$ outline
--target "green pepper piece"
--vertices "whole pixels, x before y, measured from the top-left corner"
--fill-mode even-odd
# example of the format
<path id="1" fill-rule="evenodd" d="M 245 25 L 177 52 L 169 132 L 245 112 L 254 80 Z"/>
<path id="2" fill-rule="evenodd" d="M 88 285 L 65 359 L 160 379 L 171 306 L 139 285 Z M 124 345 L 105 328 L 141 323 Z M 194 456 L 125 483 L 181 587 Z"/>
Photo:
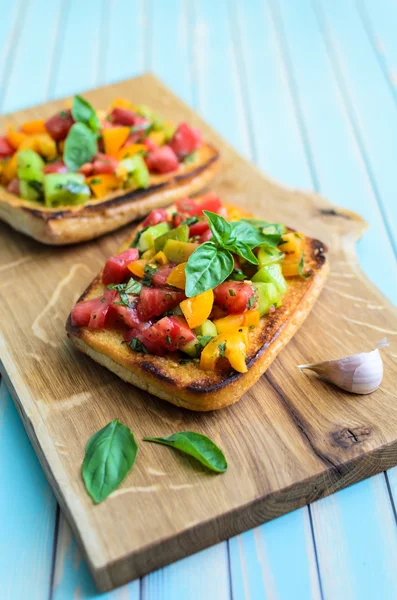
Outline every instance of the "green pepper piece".
<path id="1" fill-rule="evenodd" d="M 148 169 L 145 162 L 143 158 L 140 154 L 136 154 L 132 157 L 126 158 L 119 162 L 119 169 L 125 169 L 127 172 L 127 179 L 125 183 L 126 187 L 147 188 L 150 182 L 150 177 Z"/>
<path id="2" fill-rule="evenodd" d="M 280 294 L 284 294 L 287 289 L 287 284 L 282 273 L 281 264 L 271 264 L 273 265 L 262 266 L 252 278 L 252 280 L 254 283 L 258 282 L 271 283 L 275 284 Z"/>
<path id="3" fill-rule="evenodd" d="M 271 306 L 277 307 L 281 305 L 281 295 L 274 283 L 256 282 L 255 286 L 257 290 L 258 298 L 258 308 L 261 317 L 269 312 Z"/>
<path id="4" fill-rule="evenodd" d="M 62 205 L 76 205 L 84 203 L 91 195 L 90 189 L 85 183 L 85 179 L 84 175 L 77 173 L 65 173 L 67 174 L 52 173 L 44 176 L 44 188 L 45 204 L 50 207 Z"/>
<path id="5" fill-rule="evenodd" d="M 39 154 L 32 150 L 26 149 L 28 150 L 23 150 L 17 153 L 17 172 L 19 180 L 28 181 L 33 181 L 42 182 L 44 177 L 43 169 L 45 165 L 44 161 Z"/>
<path id="6" fill-rule="evenodd" d="M 25 180 L 20 180 L 19 185 L 19 189 L 21 198 L 31 201 L 39 201 L 39 202 L 43 201 L 43 185 L 41 182 L 34 180 L 27 181 Z"/>
<path id="7" fill-rule="evenodd" d="M 156 239 L 154 244 L 156 252 L 163 250 L 166 243 L 169 239 L 178 240 L 183 242 L 187 242 L 189 238 L 189 227 L 187 224 L 183 224 L 165 233 Z"/>
<path id="8" fill-rule="evenodd" d="M 156 225 L 147 228 L 140 236 L 138 245 L 138 249 L 143 252 L 151 248 L 155 245 L 155 240 L 164 234 L 169 231 L 169 226 L 167 222 L 161 222 Z"/>

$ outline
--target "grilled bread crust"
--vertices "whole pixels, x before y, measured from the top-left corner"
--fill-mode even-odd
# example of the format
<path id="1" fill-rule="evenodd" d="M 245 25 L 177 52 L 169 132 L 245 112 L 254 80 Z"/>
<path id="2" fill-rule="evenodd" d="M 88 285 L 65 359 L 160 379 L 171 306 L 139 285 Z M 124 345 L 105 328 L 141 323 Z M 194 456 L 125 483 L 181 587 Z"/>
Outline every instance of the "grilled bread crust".
<path id="1" fill-rule="evenodd" d="M 316 239 L 306 238 L 305 245 L 305 266 L 312 271 L 312 275 L 306 279 L 298 277 L 288 278 L 288 289 L 283 299 L 283 305 L 274 312 L 261 319 L 260 325 L 250 333 L 250 344 L 248 350 L 247 372 L 228 374 L 220 371 L 212 372 L 200 370 L 198 363 L 190 362 L 180 365 L 180 355 L 170 354 L 163 357 L 133 352 L 123 341 L 123 333 L 111 330 L 89 330 L 85 327 L 74 327 L 69 316 L 66 326 L 67 334 L 75 346 L 124 380 L 146 391 L 175 405 L 197 411 L 209 411 L 223 408 L 239 400 L 243 395 L 260 377 L 300 327 L 308 315 L 323 287 L 329 272 L 329 264 L 324 255 L 326 249 L 325 245 Z M 79 300 L 86 300 L 99 295 L 104 291 L 100 273 L 85 291 Z M 136 235 L 137 227 L 120 248 L 120 252 L 127 248 Z"/>
<path id="2" fill-rule="evenodd" d="M 92 199 L 83 205 L 63 209 L 47 208 L 36 202 L 27 201 L 7 192 L 4 187 L 0 187 L 0 218 L 17 230 L 43 243 L 51 245 L 63 245 L 77 243 L 95 238 L 114 230 L 148 213 L 154 208 L 168 205 L 179 198 L 195 193 L 206 186 L 215 176 L 219 167 L 219 152 L 213 147 L 205 143 L 198 152 L 198 161 L 193 164 L 181 164 L 177 172 L 163 175 L 150 174 L 150 186 L 146 189 L 126 190 L 117 191 L 98 200 Z"/>

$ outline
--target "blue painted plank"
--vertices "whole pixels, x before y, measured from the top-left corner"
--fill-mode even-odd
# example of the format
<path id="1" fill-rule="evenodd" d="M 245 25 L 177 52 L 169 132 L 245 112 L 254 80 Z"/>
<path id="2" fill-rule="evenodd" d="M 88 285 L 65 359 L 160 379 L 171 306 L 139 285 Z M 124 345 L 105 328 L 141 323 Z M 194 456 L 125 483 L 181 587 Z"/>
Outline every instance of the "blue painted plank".
<path id="1" fill-rule="evenodd" d="M 165 2 L 161 0 L 152 0 L 148 17 L 150 25 L 150 39 L 148 55 L 148 69 L 156 74 L 175 93 L 189 105 L 193 107 L 194 91 L 192 83 L 193 76 L 192 69 L 192 41 L 193 31 L 189 29 L 191 8 L 190 4 L 182 0 L 169 0 Z"/>
<path id="2" fill-rule="evenodd" d="M 365 161 L 374 191 L 386 220 L 392 243 L 397 255 L 397 206 L 395 200 L 395 157 L 397 150 L 397 116 L 396 103 L 385 80 L 374 51 L 363 26 L 354 0 L 335 0 L 331 2 L 318 1 L 316 12 L 345 103 L 360 147 L 360 151 Z"/>
<path id="3" fill-rule="evenodd" d="M 280 51 L 288 56 L 291 72 L 302 111 L 320 192 L 336 204 L 358 212 L 372 225 L 358 245 L 358 255 L 364 271 L 374 282 L 392 301 L 397 302 L 396 276 L 396 264 L 393 252 L 368 171 L 337 81 L 315 13 L 309 0 L 303 0 L 298 4 L 282 0 L 279 11 L 275 3 L 273 13 L 280 43 Z M 379 264 L 386 266 L 380 270 Z"/>
<path id="4" fill-rule="evenodd" d="M 30 0 L 23 9 L 24 17 L 19 33 L 19 40 L 15 47 L 13 67 L 7 81 L 3 103 L 3 112 L 10 112 L 45 102 L 48 97 L 48 89 L 53 66 L 52 59 L 56 45 L 62 6 L 61 0 L 55 0 L 49 3 L 45 0 Z"/>
<path id="5" fill-rule="evenodd" d="M 0 471 L 1 475 L 0 496 L 0 519 L 1 523 L 0 546 L 0 596 L 5 599 L 29 598 L 29 600 L 40 600 L 49 597 L 52 562 L 52 556 L 56 511 L 56 502 L 11 399 L 3 380 L 0 384 Z"/>
<path id="6" fill-rule="evenodd" d="M 240 71 L 243 75 L 240 84 L 246 98 L 246 113 L 252 128 L 254 161 L 263 169 L 275 178 L 290 186 L 308 188 L 313 186 L 311 175 L 297 118 L 296 109 L 290 92 L 286 67 L 280 55 L 268 5 L 260 0 L 253 0 L 242 7 L 241 3 L 234 1 L 233 20 L 235 32 L 235 51 L 241 62 Z"/>
<path id="7" fill-rule="evenodd" d="M 101 45 L 103 45 L 103 64 L 99 65 L 99 81 L 101 85 L 109 84 L 141 74 L 145 69 L 145 40 L 149 25 L 145 20 L 142 2 L 138 0 L 114 0 L 105 6 L 104 14 L 106 30 L 101 38 Z"/>
<path id="8" fill-rule="evenodd" d="M 139 580 L 119 588 L 111 592 L 103 594 L 98 594 L 90 574 L 74 537 L 64 517 L 61 514 L 59 526 L 54 574 L 51 600 L 69 600 L 73 598 L 89 598 L 93 600 L 97 598 L 101 600 L 140 600 L 140 584 Z"/>
<path id="9" fill-rule="evenodd" d="M 239 81 L 238 67 L 234 51 L 231 27 L 231 11 L 226 0 L 193 0 L 192 5 L 194 22 L 192 29 L 193 59 L 196 90 L 196 107 L 201 115 L 218 130 L 220 134 L 249 159 L 253 158 L 252 148 L 249 141 L 249 134 L 246 125 L 246 109 Z"/>
<path id="10" fill-rule="evenodd" d="M 394 600 L 397 596 L 397 582 L 395 565 L 397 564 L 397 529 L 384 476 L 382 474 L 337 493 L 312 505 L 313 520 L 324 599 L 335 599 L 344 598 L 366 600 L 378 598 L 385 600 Z"/>
<path id="11" fill-rule="evenodd" d="M 276 598 L 280 600 L 301 599 L 317 599 L 321 597 L 319 581 L 318 577 L 310 522 L 308 510 L 304 509 L 291 513 L 255 529 L 247 532 L 230 540 L 231 577 L 233 593 L 233 598 L 260 598 L 264 600 Z"/>
<path id="12" fill-rule="evenodd" d="M 68 0 L 53 62 L 54 72 L 51 83 L 50 92 L 52 98 L 60 98 L 98 85 L 100 81 L 100 72 L 104 65 L 103 53 L 105 48 L 103 44 L 103 34 L 106 30 L 105 0 L 87 0 L 83 2 L 76 0 Z"/>

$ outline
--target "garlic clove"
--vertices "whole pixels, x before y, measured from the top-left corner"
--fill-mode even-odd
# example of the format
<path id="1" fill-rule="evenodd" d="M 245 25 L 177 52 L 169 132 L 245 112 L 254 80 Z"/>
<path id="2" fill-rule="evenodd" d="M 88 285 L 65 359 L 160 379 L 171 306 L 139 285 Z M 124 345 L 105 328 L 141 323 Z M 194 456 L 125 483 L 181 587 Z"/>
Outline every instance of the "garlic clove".
<path id="1" fill-rule="evenodd" d="M 374 391 L 379 387 L 383 377 L 383 364 L 379 348 L 389 345 L 385 338 L 380 341 L 375 350 L 368 352 L 364 352 L 334 360 L 311 364 L 297 365 L 302 370 L 307 369 L 315 372 L 324 380 L 332 383 L 338 387 L 346 391 L 357 394 L 368 394 Z"/>

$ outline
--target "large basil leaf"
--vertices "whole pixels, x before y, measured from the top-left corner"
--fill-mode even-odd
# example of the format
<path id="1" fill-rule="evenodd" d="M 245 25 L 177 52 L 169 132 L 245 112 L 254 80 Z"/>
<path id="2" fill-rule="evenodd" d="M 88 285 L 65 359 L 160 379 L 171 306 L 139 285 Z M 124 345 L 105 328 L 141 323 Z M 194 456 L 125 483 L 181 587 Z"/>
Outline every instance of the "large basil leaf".
<path id="1" fill-rule="evenodd" d="M 204 210 L 203 212 L 207 218 L 209 223 L 210 228 L 213 235 L 214 241 L 218 242 L 222 247 L 230 240 L 231 228 L 231 224 L 224 218 L 220 215 L 216 213 L 210 211 Z"/>
<path id="2" fill-rule="evenodd" d="M 133 435 L 130 429 L 115 419 L 91 437 L 86 446 L 85 456 L 82 467 L 82 475 L 88 492 L 96 504 L 103 500 L 120 485 L 134 464 L 138 449 Z"/>
<path id="3" fill-rule="evenodd" d="M 251 263 L 257 265 L 258 261 L 255 255 L 247 244 L 236 239 L 233 245 L 227 245 L 228 250 L 238 255 L 246 260 Z"/>
<path id="4" fill-rule="evenodd" d="M 73 99 L 72 108 L 72 114 L 73 118 L 76 122 L 80 122 L 86 125 L 95 132 L 100 131 L 100 122 L 94 109 L 85 99 L 78 95 L 75 95 Z"/>
<path id="5" fill-rule="evenodd" d="M 251 248 L 254 248 L 262 245 L 277 246 L 281 238 L 281 234 L 265 234 L 251 224 L 245 221 L 231 222 L 231 235 L 241 242 L 243 242 Z"/>
<path id="6" fill-rule="evenodd" d="M 79 122 L 72 126 L 68 134 L 65 142 L 64 157 L 64 161 L 69 170 L 73 172 L 78 170 L 83 164 L 90 161 L 97 152 L 97 137 L 95 133 L 85 125 Z"/>
<path id="7" fill-rule="evenodd" d="M 147 441 L 165 445 L 172 447 L 193 457 L 209 469 L 218 473 L 226 471 L 228 466 L 226 459 L 221 449 L 207 437 L 195 432 L 188 431 L 176 433 L 168 437 L 153 438 L 149 437 L 142 438 Z"/>
<path id="8" fill-rule="evenodd" d="M 188 260 L 185 270 L 186 278 L 186 285 L 185 292 L 187 297 L 191 297 L 214 288 L 225 280 L 233 270 L 234 264 L 233 258 L 230 252 L 222 248 L 218 248 L 214 242 L 205 242 L 198 247 L 191 255 Z"/>

